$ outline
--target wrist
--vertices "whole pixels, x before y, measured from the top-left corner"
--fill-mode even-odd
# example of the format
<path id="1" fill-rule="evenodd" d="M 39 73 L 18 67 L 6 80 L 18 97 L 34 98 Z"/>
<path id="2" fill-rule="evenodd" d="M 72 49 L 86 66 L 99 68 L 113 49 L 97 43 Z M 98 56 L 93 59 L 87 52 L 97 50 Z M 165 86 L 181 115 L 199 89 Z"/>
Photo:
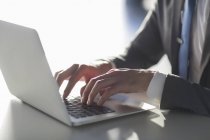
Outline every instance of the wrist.
<path id="1" fill-rule="evenodd" d="M 144 87 L 145 87 L 144 91 L 147 91 L 150 84 L 153 78 L 156 73 L 156 71 L 147 70 L 140 70 L 141 73 L 143 71 L 144 75 L 147 75 L 143 78 L 145 78 L 144 81 L 145 79 L 144 83 L 145 83 Z"/>
<path id="2" fill-rule="evenodd" d="M 113 66 L 112 63 L 106 60 L 100 59 L 98 60 L 97 60 L 91 63 L 91 65 L 97 68 L 99 68 L 97 69 L 101 72 L 99 73 L 102 74 L 108 72 L 111 68 L 112 70 Z"/>
<path id="3" fill-rule="evenodd" d="M 98 67 L 102 74 L 108 72 L 111 68 L 112 70 L 112 66 L 111 63 L 110 63 L 106 61 L 107 62 L 105 62 L 98 66 Z"/>

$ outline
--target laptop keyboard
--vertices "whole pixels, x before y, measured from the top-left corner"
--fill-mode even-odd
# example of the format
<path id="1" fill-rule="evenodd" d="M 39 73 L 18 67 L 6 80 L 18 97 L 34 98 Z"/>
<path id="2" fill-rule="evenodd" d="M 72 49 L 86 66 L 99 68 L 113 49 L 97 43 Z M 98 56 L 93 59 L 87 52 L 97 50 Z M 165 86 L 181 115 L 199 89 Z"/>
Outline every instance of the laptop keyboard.
<path id="1" fill-rule="evenodd" d="M 96 102 L 91 105 L 86 105 L 81 103 L 80 97 L 77 98 L 71 99 L 70 100 L 64 99 L 64 103 L 66 104 L 66 108 L 67 108 L 69 114 L 74 117 L 77 118 L 81 118 L 97 115 L 105 114 L 114 112 L 114 111 L 106 107 L 102 106 L 97 106 Z"/>

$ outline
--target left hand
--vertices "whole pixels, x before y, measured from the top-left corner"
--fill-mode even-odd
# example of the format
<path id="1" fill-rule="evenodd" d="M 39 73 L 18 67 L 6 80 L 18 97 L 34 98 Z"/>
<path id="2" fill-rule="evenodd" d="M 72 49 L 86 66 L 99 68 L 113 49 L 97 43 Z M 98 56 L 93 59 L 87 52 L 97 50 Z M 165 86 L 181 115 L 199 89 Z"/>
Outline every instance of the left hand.
<path id="1" fill-rule="evenodd" d="M 82 93 L 82 101 L 83 103 L 87 103 L 88 105 L 92 104 L 93 101 L 96 96 L 96 95 L 100 93 L 101 97 L 99 99 L 97 103 L 98 105 L 102 105 L 109 97 L 117 93 L 140 93 L 144 94 L 148 87 L 150 82 L 153 77 L 155 72 L 148 70 L 128 69 L 112 69 L 106 73 L 93 78 L 88 82 L 85 88 Z"/>

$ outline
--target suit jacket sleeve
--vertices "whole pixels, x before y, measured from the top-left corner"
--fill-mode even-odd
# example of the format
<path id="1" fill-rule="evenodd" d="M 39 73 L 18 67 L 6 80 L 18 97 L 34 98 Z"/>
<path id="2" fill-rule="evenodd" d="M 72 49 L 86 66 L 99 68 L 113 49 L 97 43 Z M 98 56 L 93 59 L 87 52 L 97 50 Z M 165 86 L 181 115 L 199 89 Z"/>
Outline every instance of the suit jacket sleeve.
<path id="1" fill-rule="evenodd" d="M 145 18 L 140 27 L 138 33 L 136 37 L 131 43 L 129 47 L 125 50 L 125 52 L 112 60 L 111 61 L 119 68 L 125 67 L 128 68 L 148 68 L 153 65 L 157 63 L 163 55 L 164 53 L 162 45 L 162 43 L 158 26 L 158 23 L 155 11 L 150 11 Z"/>
<path id="2" fill-rule="evenodd" d="M 201 85 L 193 83 L 191 83 L 188 81 L 182 79 L 174 75 L 168 75 L 165 81 L 164 89 L 163 90 L 162 97 L 161 101 L 160 108 L 165 109 L 184 109 L 192 111 L 196 113 L 197 113 L 210 116 L 210 89 L 202 87 Z"/>

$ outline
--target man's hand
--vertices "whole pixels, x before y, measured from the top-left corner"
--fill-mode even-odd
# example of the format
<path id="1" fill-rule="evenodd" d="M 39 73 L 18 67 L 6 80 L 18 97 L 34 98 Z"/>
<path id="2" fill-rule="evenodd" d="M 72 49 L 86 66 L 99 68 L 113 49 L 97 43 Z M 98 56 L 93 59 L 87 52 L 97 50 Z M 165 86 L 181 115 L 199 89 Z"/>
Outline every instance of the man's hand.
<path id="1" fill-rule="evenodd" d="M 69 69 L 63 70 L 56 72 L 55 77 L 57 82 L 60 87 L 64 80 L 69 80 L 67 86 L 64 91 L 63 98 L 66 98 L 69 94 L 77 82 L 82 78 L 84 78 L 87 84 L 89 81 L 89 80 L 97 76 L 105 73 L 111 69 L 112 67 L 112 65 L 106 61 L 101 61 L 94 64 L 88 65 L 82 64 L 84 65 L 75 64 L 68 68 Z M 81 94 L 82 93 L 85 87 L 84 86 L 81 90 Z"/>
<path id="2" fill-rule="evenodd" d="M 99 92 L 101 97 L 100 97 L 97 103 L 98 105 L 102 105 L 108 98 L 114 94 L 119 93 L 133 93 L 144 92 L 146 91 L 148 87 L 150 82 L 154 75 L 154 72 L 148 70 L 144 70 L 124 69 L 112 69 L 106 73 L 93 78 L 89 81 L 84 90 L 82 93 L 82 101 L 83 103 L 87 103 L 88 105 L 92 104 L 93 101 L 96 96 Z"/>

